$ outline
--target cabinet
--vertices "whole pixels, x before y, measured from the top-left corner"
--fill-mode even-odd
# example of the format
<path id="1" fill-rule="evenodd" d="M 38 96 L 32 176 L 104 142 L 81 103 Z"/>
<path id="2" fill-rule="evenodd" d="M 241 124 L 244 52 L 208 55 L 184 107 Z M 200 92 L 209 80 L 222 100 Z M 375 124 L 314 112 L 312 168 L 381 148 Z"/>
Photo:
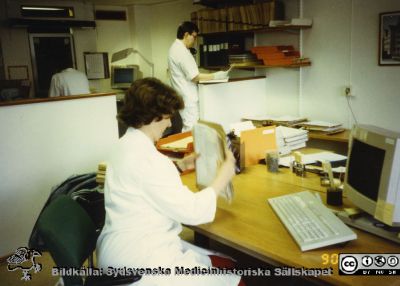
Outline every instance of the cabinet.
<path id="1" fill-rule="evenodd" d="M 289 25 L 283 25 L 276 27 L 269 26 L 271 20 L 280 23 L 284 17 L 284 4 L 278 1 L 234 1 L 200 0 L 193 3 L 205 5 L 207 7 L 191 13 L 191 18 L 192 22 L 196 23 L 200 30 L 199 63 L 201 67 L 208 68 L 218 68 L 225 67 L 233 63 L 238 67 L 246 68 L 271 67 L 292 67 L 307 66 L 311 64 L 309 60 L 299 58 L 289 64 L 283 64 L 265 65 L 263 61 L 257 58 L 250 50 L 254 44 L 254 35 L 258 33 L 276 33 L 283 32 L 298 33 L 302 29 L 309 28 L 309 26 Z"/>

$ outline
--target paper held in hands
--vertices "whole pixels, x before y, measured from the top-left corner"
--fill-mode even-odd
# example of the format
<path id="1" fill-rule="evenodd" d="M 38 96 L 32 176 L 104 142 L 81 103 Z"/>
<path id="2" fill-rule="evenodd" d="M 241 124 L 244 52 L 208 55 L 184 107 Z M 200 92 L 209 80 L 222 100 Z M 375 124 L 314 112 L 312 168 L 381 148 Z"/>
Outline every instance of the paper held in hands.
<path id="1" fill-rule="evenodd" d="M 225 83 L 229 81 L 229 77 L 222 79 L 218 79 L 204 80 L 200 80 L 199 82 L 200 84 L 209 83 Z"/>
<path id="2" fill-rule="evenodd" d="M 229 81 L 229 76 L 225 77 L 227 78 L 218 79 L 204 80 L 200 80 L 199 82 L 200 84 L 209 83 L 225 83 Z M 226 70 L 227 74 L 229 74 L 229 73 L 235 66 L 236 65 L 232 64 L 231 65 L 227 71 Z"/>
<path id="3" fill-rule="evenodd" d="M 204 188 L 210 185 L 217 175 L 218 169 L 221 164 L 225 159 L 226 141 L 226 136 L 223 128 L 219 124 L 203 121 L 199 121 L 193 128 L 194 148 L 196 153 L 201 155 L 196 161 L 196 176 L 197 186 L 200 188 Z M 229 202 L 232 201 L 234 193 L 232 184 L 230 182 L 224 191 L 219 194 Z"/>

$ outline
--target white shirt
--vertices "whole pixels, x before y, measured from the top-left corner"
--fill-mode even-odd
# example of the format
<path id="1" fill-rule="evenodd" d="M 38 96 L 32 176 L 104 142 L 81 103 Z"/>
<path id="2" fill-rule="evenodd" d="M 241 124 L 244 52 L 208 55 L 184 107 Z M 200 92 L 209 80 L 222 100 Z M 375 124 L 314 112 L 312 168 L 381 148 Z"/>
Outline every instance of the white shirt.
<path id="1" fill-rule="evenodd" d="M 88 80 L 85 74 L 77 70 L 71 68 L 67 68 L 59 73 L 54 74 L 52 77 L 49 92 L 49 97 L 61 96 L 72 95 L 89 94 L 90 93 Z"/>
<path id="2" fill-rule="evenodd" d="M 197 84 L 191 81 L 199 74 L 198 67 L 194 58 L 188 49 L 180 39 L 176 39 L 169 49 L 168 62 L 169 69 L 171 77 L 171 81 L 172 87 L 176 89 L 183 98 L 185 106 L 192 106 L 197 105 L 198 99 L 198 93 Z"/>
<path id="3" fill-rule="evenodd" d="M 185 250 L 178 235 L 182 229 L 181 224 L 196 225 L 213 221 L 216 210 L 216 194 L 212 188 L 208 188 L 196 193 L 191 192 L 187 187 L 182 184 L 179 174 L 171 160 L 157 151 L 153 143 L 142 131 L 132 128 L 128 128 L 127 132 L 119 141 L 115 147 L 107 164 L 106 180 L 104 191 L 105 197 L 106 219 L 105 225 L 97 241 L 97 255 L 99 267 L 106 268 L 110 266 L 117 267 L 145 268 L 170 267 L 173 273 L 175 266 L 192 267 L 207 267 L 211 265 L 209 257 L 192 250 Z M 237 285 L 240 277 L 232 275 L 217 276 L 201 275 L 194 276 L 188 275 L 177 276 L 171 275 L 146 275 L 134 286 L 145 285 L 208 285 Z"/>

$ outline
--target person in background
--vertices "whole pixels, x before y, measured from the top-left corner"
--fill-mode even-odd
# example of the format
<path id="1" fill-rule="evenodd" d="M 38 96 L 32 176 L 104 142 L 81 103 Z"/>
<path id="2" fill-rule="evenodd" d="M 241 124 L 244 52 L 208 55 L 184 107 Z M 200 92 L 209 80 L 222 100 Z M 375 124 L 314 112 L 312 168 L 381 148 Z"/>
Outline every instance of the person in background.
<path id="1" fill-rule="evenodd" d="M 199 118 L 198 96 L 197 83 L 202 80 L 223 79 L 228 78 L 228 72 L 224 71 L 220 71 L 213 73 L 200 73 L 195 60 L 189 49 L 194 46 L 199 31 L 198 27 L 193 22 L 184 22 L 177 28 L 177 37 L 169 49 L 168 60 L 168 65 L 170 73 L 171 86 L 178 91 L 178 94 L 182 97 L 185 104 L 185 108 L 179 112 L 182 118 L 183 125 L 182 132 L 190 131 Z"/>
<path id="2" fill-rule="evenodd" d="M 177 94 L 175 90 L 154 78 L 144 78 L 134 82 L 126 94 L 124 103 L 117 117 L 129 127 L 112 149 L 108 162 L 104 189 L 106 216 L 105 224 L 97 241 L 97 259 L 99 267 L 105 269 L 109 267 L 150 268 L 155 269 L 159 267 L 171 269 L 172 273 L 168 275 L 144 275 L 135 285 L 144 285 L 197 286 L 238 285 L 240 277 L 236 275 L 174 275 L 175 267 L 192 268 L 196 267 L 207 268 L 212 266 L 211 261 L 217 261 L 214 256 L 205 255 L 202 249 L 182 240 L 178 235 L 182 230 L 181 224 L 194 225 L 213 222 L 216 211 L 217 197 L 234 175 L 234 167 L 235 161 L 232 154 L 228 151 L 227 159 L 222 163 L 217 176 L 209 187 L 195 193 L 183 185 L 177 168 L 169 158 L 157 151 L 155 145 L 166 128 L 171 125 L 170 116 L 184 107 L 183 101 Z M 193 168 L 196 155 L 192 154 L 176 164 L 183 170 Z M 216 256 L 221 259 L 229 259 Z"/>
<path id="3" fill-rule="evenodd" d="M 72 68 L 70 68 L 71 64 L 61 63 L 59 69 L 61 71 L 53 75 L 51 80 L 49 92 L 49 97 L 64 96 L 72 95 L 89 94 L 90 92 L 89 86 L 89 82 L 87 77 L 84 73 Z"/>

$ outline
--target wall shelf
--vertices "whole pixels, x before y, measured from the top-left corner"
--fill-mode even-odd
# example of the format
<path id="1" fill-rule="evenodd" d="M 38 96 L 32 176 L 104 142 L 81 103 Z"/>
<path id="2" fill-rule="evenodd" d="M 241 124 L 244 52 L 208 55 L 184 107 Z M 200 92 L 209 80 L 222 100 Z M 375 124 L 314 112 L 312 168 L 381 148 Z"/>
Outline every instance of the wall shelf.
<path id="1" fill-rule="evenodd" d="M 309 61 L 307 62 L 289 65 L 250 65 L 236 66 L 233 68 L 238 69 L 248 69 L 267 68 L 295 68 L 311 66 L 311 62 Z M 202 68 L 212 70 L 217 70 L 226 69 L 230 66 L 199 66 Z"/>
<path id="2" fill-rule="evenodd" d="M 208 33 L 200 33 L 199 36 L 206 37 L 215 37 L 223 35 L 232 35 L 251 36 L 255 34 L 255 33 L 259 33 L 288 32 L 299 31 L 303 29 L 308 29 L 312 27 L 312 26 L 289 25 L 283 25 L 285 26 L 267 27 L 260 28 L 254 29 L 241 30 L 231 31 L 220 32 Z"/>
<path id="3" fill-rule="evenodd" d="M 282 2 L 278 1 L 255 1 L 199 0 L 192 3 L 205 5 L 216 9 L 204 9 L 191 13 L 191 19 L 199 28 L 202 41 L 199 47 L 199 66 L 210 69 L 227 68 L 232 62 L 247 63 L 238 69 L 270 68 L 277 67 L 294 68 L 308 66 L 312 65 L 309 60 L 302 62 L 297 59 L 303 56 L 298 53 L 290 56 L 293 60 L 287 60 L 280 61 L 275 59 L 266 61 L 264 59 L 264 64 L 277 64 L 275 65 L 263 65 L 263 61 L 258 60 L 250 53 L 251 41 L 254 45 L 254 38 L 256 34 L 271 33 L 288 33 L 298 35 L 300 30 L 305 29 L 309 29 L 313 25 L 301 25 L 283 24 L 289 21 L 283 21 L 279 22 L 279 19 L 284 19 L 284 6 Z M 272 19 L 274 24 L 280 24 L 279 26 L 269 27 Z"/>

